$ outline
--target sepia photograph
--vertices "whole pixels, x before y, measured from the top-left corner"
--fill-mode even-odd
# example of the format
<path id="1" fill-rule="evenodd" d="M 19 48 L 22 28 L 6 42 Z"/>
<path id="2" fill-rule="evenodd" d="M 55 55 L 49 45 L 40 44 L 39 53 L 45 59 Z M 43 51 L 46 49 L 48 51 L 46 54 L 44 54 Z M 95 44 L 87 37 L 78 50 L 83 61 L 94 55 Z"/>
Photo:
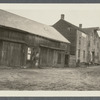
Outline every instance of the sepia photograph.
<path id="1" fill-rule="evenodd" d="M 100 91 L 100 4 L 0 4 L 0 91 L 56 91 Z"/>

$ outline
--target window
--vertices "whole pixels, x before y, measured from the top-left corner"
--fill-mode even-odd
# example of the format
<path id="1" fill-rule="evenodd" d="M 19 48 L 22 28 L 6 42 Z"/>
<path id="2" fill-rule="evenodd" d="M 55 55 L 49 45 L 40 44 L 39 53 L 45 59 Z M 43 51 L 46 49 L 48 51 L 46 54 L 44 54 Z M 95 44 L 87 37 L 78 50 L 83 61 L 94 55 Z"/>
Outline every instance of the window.
<path id="1" fill-rule="evenodd" d="M 61 53 L 58 53 L 58 59 L 57 63 L 60 64 L 61 64 Z"/>
<path id="2" fill-rule="evenodd" d="M 81 37 L 79 37 L 79 45 L 81 45 Z"/>
<path id="3" fill-rule="evenodd" d="M 70 30 L 71 32 L 71 28 L 70 27 L 67 28 L 69 32 Z"/>
<path id="4" fill-rule="evenodd" d="M 80 56 L 80 49 L 78 49 L 78 59 Z"/>
<path id="5" fill-rule="evenodd" d="M 88 45 L 90 48 L 90 42 L 89 40 Z"/>
<path id="6" fill-rule="evenodd" d="M 31 60 L 31 49 L 32 48 L 28 47 L 27 54 L 27 60 Z"/>
<path id="7" fill-rule="evenodd" d="M 85 59 L 85 50 L 83 50 L 83 59 Z"/>

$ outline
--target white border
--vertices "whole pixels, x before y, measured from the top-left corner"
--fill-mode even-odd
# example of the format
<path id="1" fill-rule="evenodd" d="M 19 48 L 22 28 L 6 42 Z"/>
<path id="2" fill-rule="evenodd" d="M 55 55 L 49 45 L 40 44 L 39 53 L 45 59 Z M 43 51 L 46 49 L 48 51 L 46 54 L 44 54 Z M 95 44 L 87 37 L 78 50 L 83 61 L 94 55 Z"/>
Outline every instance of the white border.
<path id="1" fill-rule="evenodd" d="M 100 96 L 100 92 L 98 91 L 3 91 L 1 92 L 0 90 L 0 96 L 2 96 L 9 97 L 7 96 L 13 97 L 17 96 L 20 97 L 24 96 L 25 97 L 66 97 L 64 96 L 71 97 L 83 97 L 84 96 L 89 97 L 93 96 L 94 97 Z"/>

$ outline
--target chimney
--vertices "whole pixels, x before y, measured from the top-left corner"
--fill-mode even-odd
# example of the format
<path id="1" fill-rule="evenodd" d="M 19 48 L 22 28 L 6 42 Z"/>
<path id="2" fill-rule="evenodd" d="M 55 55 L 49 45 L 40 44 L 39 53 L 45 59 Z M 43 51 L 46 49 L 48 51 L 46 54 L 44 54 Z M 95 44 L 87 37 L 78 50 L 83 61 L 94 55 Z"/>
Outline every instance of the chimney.
<path id="1" fill-rule="evenodd" d="M 64 14 L 61 14 L 61 19 L 65 20 L 64 19 Z"/>
<path id="2" fill-rule="evenodd" d="M 82 28 L 82 24 L 79 24 L 79 27 Z"/>

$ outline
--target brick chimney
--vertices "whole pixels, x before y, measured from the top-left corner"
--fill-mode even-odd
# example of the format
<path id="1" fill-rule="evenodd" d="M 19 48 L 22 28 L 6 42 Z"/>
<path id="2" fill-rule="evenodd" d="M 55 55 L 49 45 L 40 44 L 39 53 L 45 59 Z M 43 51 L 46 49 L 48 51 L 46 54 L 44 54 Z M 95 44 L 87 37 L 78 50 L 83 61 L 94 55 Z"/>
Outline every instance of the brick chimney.
<path id="1" fill-rule="evenodd" d="M 61 19 L 63 19 L 64 21 L 64 16 L 66 15 L 62 14 L 61 15 Z"/>
<path id="2" fill-rule="evenodd" d="M 82 24 L 79 24 L 79 27 L 82 28 Z"/>

